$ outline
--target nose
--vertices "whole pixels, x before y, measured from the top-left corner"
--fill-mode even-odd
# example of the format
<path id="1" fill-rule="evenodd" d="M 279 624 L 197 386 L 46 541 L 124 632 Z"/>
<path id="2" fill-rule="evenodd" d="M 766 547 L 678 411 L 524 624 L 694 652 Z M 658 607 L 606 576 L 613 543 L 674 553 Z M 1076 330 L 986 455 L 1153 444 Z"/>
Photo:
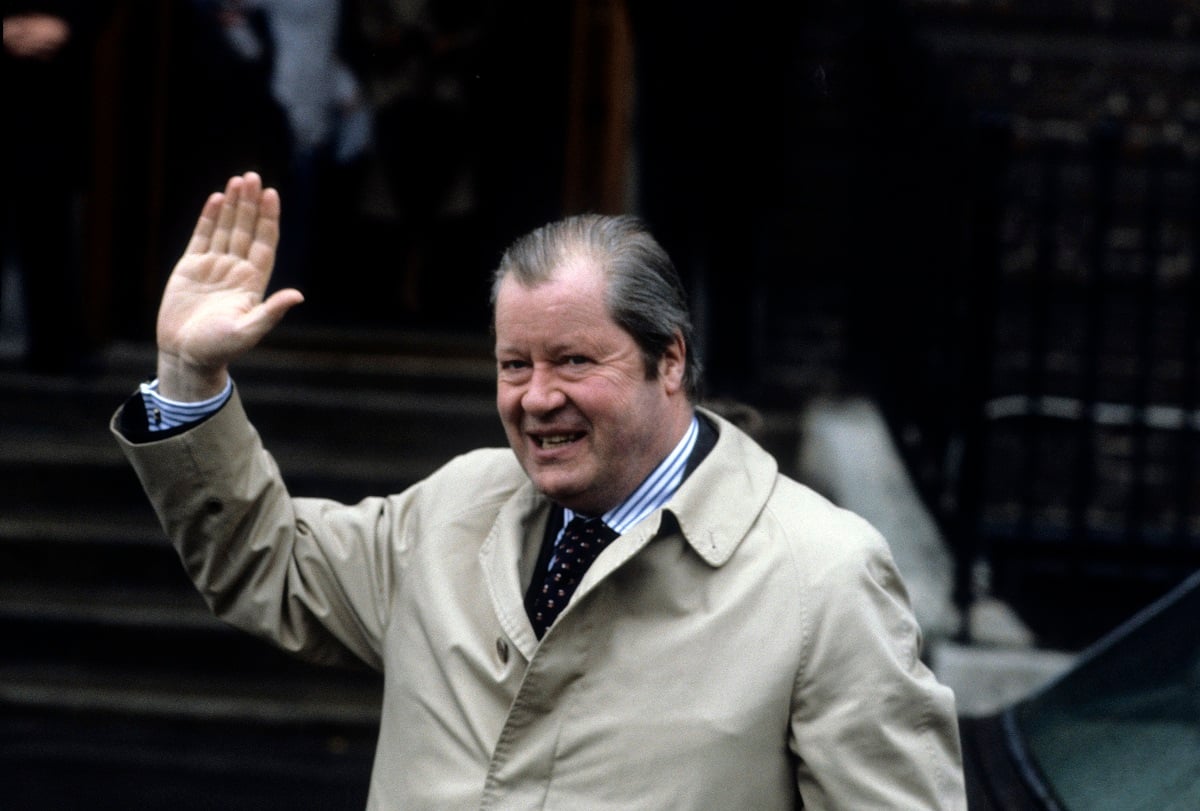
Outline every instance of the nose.
<path id="1" fill-rule="evenodd" d="M 527 386 L 522 395 L 521 402 L 523 410 L 530 415 L 543 415 L 562 407 L 566 401 L 566 397 L 559 385 L 558 381 L 552 370 L 540 365 L 535 365 Z"/>

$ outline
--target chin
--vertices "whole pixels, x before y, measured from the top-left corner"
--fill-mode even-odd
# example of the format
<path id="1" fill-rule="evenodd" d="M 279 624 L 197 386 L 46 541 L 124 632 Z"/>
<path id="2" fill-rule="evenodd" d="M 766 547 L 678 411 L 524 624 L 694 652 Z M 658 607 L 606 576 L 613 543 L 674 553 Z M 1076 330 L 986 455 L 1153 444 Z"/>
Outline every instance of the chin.
<path id="1" fill-rule="evenodd" d="M 558 504 L 576 510 L 575 506 L 578 502 L 578 492 L 567 487 L 549 485 L 545 486 L 535 480 L 534 485 L 547 497 Z"/>
<path id="2" fill-rule="evenodd" d="M 595 514 L 587 503 L 586 495 L 577 488 L 563 483 L 544 482 L 534 479 L 533 483 L 542 494 L 557 504 L 577 512 L 581 512 L 587 515 Z"/>

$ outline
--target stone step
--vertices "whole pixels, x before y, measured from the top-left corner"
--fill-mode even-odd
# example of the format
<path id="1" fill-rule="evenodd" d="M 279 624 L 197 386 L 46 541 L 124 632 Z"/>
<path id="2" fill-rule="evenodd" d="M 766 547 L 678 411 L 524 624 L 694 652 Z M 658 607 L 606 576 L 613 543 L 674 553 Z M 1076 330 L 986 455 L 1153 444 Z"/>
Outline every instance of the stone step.
<path id="1" fill-rule="evenodd" d="M 134 594 L 162 589 L 184 591 L 192 589 L 177 555 L 161 533 L 140 535 L 131 533 L 108 538 L 88 536 L 67 540 L 56 534 L 45 539 L 0 537 L 0 600 L 6 600 L 7 591 L 24 587 L 43 589 L 74 588 L 84 590 L 98 588 L 124 589 Z"/>
<path id="2" fill-rule="evenodd" d="M 0 705 L 29 711 L 57 709 L 81 713 L 118 713 L 129 718 L 174 719 L 221 723 L 246 722 L 274 725 L 322 724 L 371 730 L 378 726 L 382 681 L 359 678 L 353 682 L 337 671 L 318 677 L 311 674 L 248 678 L 222 671 L 198 675 L 175 669 L 151 670 L 120 664 L 104 667 L 91 663 L 85 669 L 43 664 L 5 664 L 0 664 Z"/>
<path id="3" fill-rule="evenodd" d="M 331 389 L 379 388 L 398 389 L 414 388 L 458 394 L 489 395 L 495 392 L 495 365 L 489 336 L 422 333 L 377 333 L 304 328 L 269 336 L 268 340 L 235 362 L 230 372 L 237 382 L 290 383 L 302 379 L 306 384 Z M 46 376 L 21 371 L 0 360 L 0 381 L 19 380 L 29 389 L 49 387 L 59 389 L 100 388 L 127 392 L 155 374 L 156 349 L 148 343 L 114 342 L 103 349 L 87 375 L 76 377 Z"/>
<path id="4" fill-rule="evenodd" d="M 239 383 L 239 392 L 250 416 L 264 436 L 280 437 L 302 435 L 315 451 L 326 449 L 344 454 L 358 450 L 389 449 L 411 453 L 444 447 L 455 449 L 505 442 L 492 396 L 386 389 L 325 389 L 297 381 L 289 384 Z M 114 440 L 107 433 L 112 413 L 131 395 L 133 384 L 120 388 L 98 386 L 25 388 L 25 382 L 15 375 L 0 375 L 0 437 L 9 443 L 61 440 L 87 447 Z"/>
<path id="5" fill-rule="evenodd" d="M 480 447 L 506 444 L 492 401 L 451 396 L 416 396 L 383 392 L 323 393 L 292 387 L 251 388 L 243 393 L 252 419 L 295 495 L 314 495 L 354 502 L 368 495 L 397 492 L 428 474 L 453 456 Z M 100 405 L 67 408 L 55 393 L 33 392 L 17 398 L 0 395 L 0 507 L 49 502 L 64 512 L 83 505 L 144 504 L 140 486 L 107 428 L 109 416 L 123 396 L 99 396 Z"/>
<path id="6" fill-rule="evenodd" d="M 190 632 L 227 633 L 232 631 L 214 616 L 185 578 L 181 578 L 184 588 L 172 588 L 172 584 L 157 584 L 136 590 L 108 585 L 54 585 L 32 584 L 25 581 L 13 583 L 6 577 L 0 584 L 0 621 L 15 623 L 38 623 L 76 626 L 115 627 L 134 629 L 167 629 Z"/>
<path id="7" fill-rule="evenodd" d="M 372 725 L 376 721 L 381 687 L 378 675 L 363 668 L 317 666 L 301 660 L 215 619 L 185 576 L 173 550 L 160 537 L 156 544 L 127 542 L 123 550 L 139 552 L 139 559 L 113 554 L 112 546 L 91 543 L 103 555 L 71 557 L 72 550 L 60 547 L 57 561 L 65 564 L 51 576 L 10 567 L 0 558 L 0 637 L 6 641 L 6 655 L 0 664 L 0 706 L 52 711 L 103 712 L 148 718 L 181 718 L 228 723 L 250 719 L 265 723 L 305 723 Z M 144 559 L 157 550 L 152 567 Z M 57 562 L 52 554 L 45 563 Z"/>
<path id="8" fill-rule="evenodd" d="M 93 515 L 102 522 L 114 508 L 131 507 L 150 509 L 136 476 L 106 429 L 83 443 L 57 437 L 22 440 L 0 435 L 0 506 L 5 517 L 40 506 L 56 518 L 68 520 Z M 339 451 L 322 446 L 331 442 L 308 442 L 304 437 L 291 436 L 270 442 L 269 447 L 294 495 L 330 497 L 344 501 L 356 501 L 367 495 L 394 493 L 424 477 L 451 457 L 434 447 L 403 452 L 380 446 L 369 449 Z M 461 442 L 457 452 L 470 450 L 470 442 Z"/>
<path id="9" fill-rule="evenodd" d="M 230 722 L 190 716 L 158 717 L 128 716 L 106 709 L 45 708 L 6 706 L 0 716 L 0 770 L 3 774 L 5 808 L 33 811 L 43 809 L 138 809 L 144 811 L 295 811 L 299 809 L 352 809 L 365 807 L 376 734 L 375 726 L 335 723 L 306 723 L 294 718 L 275 724 L 240 718 Z"/>
<path id="10" fill-rule="evenodd" d="M 96 601 L 117 594 L 120 588 L 95 584 L 82 587 L 74 600 L 64 597 L 61 589 L 48 590 L 32 604 L 21 608 L 8 593 L 19 595 L 24 589 L 5 583 L 0 614 L 0 629 L 8 647 L 4 661 L 72 667 L 80 663 L 115 667 L 134 664 L 148 671 L 182 668 L 195 675 L 223 672 L 242 674 L 325 672 L 325 668 L 316 666 L 241 631 L 219 622 L 205 622 L 198 614 L 205 609 L 195 591 L 160 586 L 129 591 L 114 605 Z"/>
<path id="11" fill-rule="evenodd" d="M 6 656 L 0 662 L 0 704 L 29 708 L 67 708 L 82 712 L 105 711 L 147 717 L 179 717 L 226 722 L 247 718 L 267 723 L 328 723 L 374 725 L 381 693 L 381 676 L 362 665 L 322 666 L 304 661 L 213 618 L 195 590 L 185 581 L 176 589 L 161 586 L 136 590 L 94 585 L 45 588 L 24 584 L 0 584 L 0 637 L 6 640 Z"/>

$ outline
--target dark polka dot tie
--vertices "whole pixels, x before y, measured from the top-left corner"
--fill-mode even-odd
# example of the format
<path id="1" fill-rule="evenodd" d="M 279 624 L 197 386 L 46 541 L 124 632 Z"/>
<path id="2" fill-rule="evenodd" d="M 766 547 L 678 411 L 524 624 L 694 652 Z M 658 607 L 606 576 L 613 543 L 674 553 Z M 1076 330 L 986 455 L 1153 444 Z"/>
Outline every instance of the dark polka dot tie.
<path id="1" fill-rule="evenodd" d="M 577 516 L 567 525 L 555 548 L 555 553 L 542 586 L 535 596 L 531 618 L 535 632 L 540 639 L 569 601 L 583 576 L 599 554 L 618 534 L 598 518 L 585 518 Z"/>

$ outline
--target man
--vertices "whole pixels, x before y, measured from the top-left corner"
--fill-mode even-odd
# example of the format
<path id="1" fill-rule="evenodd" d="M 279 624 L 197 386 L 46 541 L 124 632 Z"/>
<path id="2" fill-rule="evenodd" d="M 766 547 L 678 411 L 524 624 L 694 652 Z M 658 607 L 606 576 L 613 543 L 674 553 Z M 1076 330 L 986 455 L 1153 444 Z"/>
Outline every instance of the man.
<path id="1" fill-rule="evenodd" d="M 288 289 L 263 299 L 278 234 L 279 198 L 252 173 L 234 179 L 205 205 L 192 240 L 167 285 L 158 321 L 158 381 L 119 411 L 113 425 L 192 578 L 221 617 L 318 662 L 359 657 L 386 675 L 382 719 L 369 803 L 374 809 L 916 809 L 965 807 L 953 699 L 918 659 L 919 633 L 885 543 L 866 523 L 780 475 L 773 459 L 733 425 L 693 404 L 698 377 L 682 290 L 668 259 L 650 236 L 627 218 L 583 217 L 546 226 L 517 242 L 503 257 L 494 286 L 498 408 L 512 449 L 483 449 L 460 457 L 403 493 L 350 505 L 289 497 L 229 383 L 228 364 L 260 339 L 302 296 Z"/>

